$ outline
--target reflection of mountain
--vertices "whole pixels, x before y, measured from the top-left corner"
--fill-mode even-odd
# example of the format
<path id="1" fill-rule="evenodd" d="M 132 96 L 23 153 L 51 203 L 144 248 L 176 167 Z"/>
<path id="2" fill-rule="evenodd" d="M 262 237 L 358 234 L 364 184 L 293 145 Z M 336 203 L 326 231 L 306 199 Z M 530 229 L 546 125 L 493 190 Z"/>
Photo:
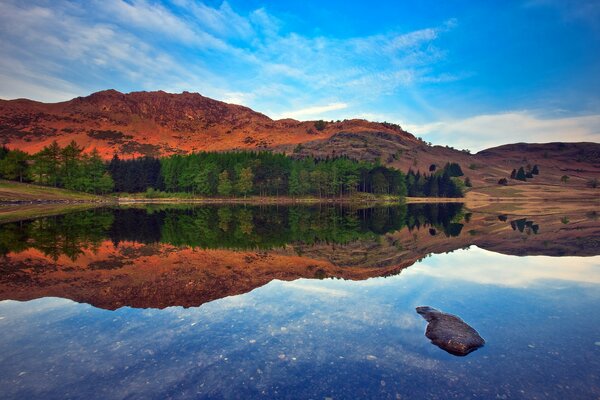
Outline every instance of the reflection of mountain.
<path id="1" fill-rule="evenodd" d="M 528 218 L 478 214 L 465 214 L 456 206 L 403 207 L 357 210 L 323 207 L 314 209 L 218 207 L 143 210 L 137 209 L 99 210 L 2 225 L 0 229 L 0 250 L 4 255 L 0 263 L 0 299 L 25 300 L 47 296 L 64 297 L 109 309 L 125 306 L 141 307 L 194 306 L 223 297 L 247 292 L 274 279 L 287 280 L 330 277 L 358 280 L 395 274 L 431 253 L 444 253 L 472 245 L 506 254 L 532 254 L 589 256 L 600 254 L 600 227 L 595 214 L 573 214 L 566 217 L 554 215 Z"/>

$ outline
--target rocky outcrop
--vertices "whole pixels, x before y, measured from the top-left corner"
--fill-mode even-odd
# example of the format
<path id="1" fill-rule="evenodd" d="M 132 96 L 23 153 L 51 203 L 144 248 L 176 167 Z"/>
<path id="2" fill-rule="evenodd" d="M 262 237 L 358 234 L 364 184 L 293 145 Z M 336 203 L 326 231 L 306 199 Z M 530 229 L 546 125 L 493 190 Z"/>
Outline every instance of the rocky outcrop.
<path id="1" fill-rule="evenodd" d="M 454 355 L 464 356 L 480 347 L 482 347 L 485 343 L 484 339 L 478 334 L 478 332 L 458 317 L 454 315 L 441 312 L 431 307 L 426 306 L 416 307 L 417 313 L 421 315 L 428 323 L 426 331 L 426 337 L 430 339 L 435 345 Z"/>

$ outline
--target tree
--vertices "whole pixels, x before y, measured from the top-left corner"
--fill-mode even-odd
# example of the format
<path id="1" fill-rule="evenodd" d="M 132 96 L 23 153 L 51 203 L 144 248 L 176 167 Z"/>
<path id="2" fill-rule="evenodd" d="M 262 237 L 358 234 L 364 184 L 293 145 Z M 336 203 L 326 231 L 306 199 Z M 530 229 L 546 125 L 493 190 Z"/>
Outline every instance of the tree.
<path id="1" fill-rule="evenodd" d="M 513 169 L 510 176 L 511 179 L 516 179 L 517 170 L 515 169 Z"/>
<path id="2" fill-rule="evenodd" d="M 301 191 L 300 175 L 300 171 L 299 168 L 295 167 L 296 168 L 292 168 L 288 182 L 288 190 L 290 195 L 295 196 L 302 194 Z"/>
<path id="3" fill-rule="evenodd" d="M 563 175 L 560 179 L 562 183 L 566 184 L 568 181 L 569 180 L 569 176 L 567 175 Z"/>
<path id="4" fill-rule="evenodd" d="M 206 196 L 212 196 L 215 192 L 215 186 L 217 166 L 213 163 L 208 163 L 198 172 L 194 178 L 194 185 L 195 191 L 201 195 Z"/>
<path id="5" fill-rule="evenodd" d="M 241 168 L 238 174 L 238 180 L 236 186 L 236 190 L 245 197 L 248 193 L 252 191 L 253 185 L 253 180 L 254 176 L 251 167 Z"/>
<path id="6" fill-rule="evenodd" d="M 217 190 L 219 195 L 226 196 L 230 196 L 232 192 L 233 187 L 229 177 L 229 173 L 227 170 L 223 170 L 218 176 L 218 185 Z"/>
<path id="7" fill-rule="evenodd" d="M 506 185 L 504 186 L 508 185 L 508 180 L 505 178 L 501 178 L 498 182 L 499 185 Z"/>
<path id="8" fill-rule="evenodd" d="M 455 163 L 447 163 L 444 168 L 445 171 L 447 171 L 450 177 L 456 177 L 463 176 L 464 174 L 459 164 Z"/>
<path id="9" fill-rule="evenodd" d="M 467 187 L 472 187 L 472 185 L 471 181 L 469 177 L 466 177 L 464 183 L 466 188 Z"/>
<path id="10" fill-rule="evenodd" d="M 61 148 L 55 140 L 50 145 L 44 148 L 47 159 L 48 169 L 48 181 L 52 186 L 56 187 L 59 185 L 60 179 Z"/>
<path id="11" fill-rule="evenodd" d="M 0 162 L 0 173 L 4 178 L 12 180 L 19 180 L 17 181 L 22 182 L 27 173 L 28 167 L 28 154 L 22 151 L 18 150 L 13 150 L 8 152 L 4 158 Z"/>
<path id="12" fill-rule="evenodd" d="M 538 175 L 539 173 L 539 168 L 537 164 L 535 166 L 534 164 L 532 171 L 530 172 L 534 175 Z"/>
<path id="13" fill-rule="evenodd" d="M 518 171 L 517 170 L 516 178 L 517 180 L 526 181 L 526 175 L 523 167 L 520 167 Z"/>
<path id="14" fill-rule="evenodd" d="M 373 192 L 379 194 L 388 193 L 388 182 L 385 176 L 381 171 L 376 171 L 372 178 L 372 180 Z"/>
<path id="15" fill-rule="evenodd" d="M 60 153 L 62 162 L 62 170 L 61 174 L 63 182 L 63 185 L 67 188 L 71 188 L 72 184 L 76 177 L 78 171 L 81 154 L 83 150 L 82 148 L 78 147 L 77 143 L 73 140 L 63 149 L 62 149 Z"/>

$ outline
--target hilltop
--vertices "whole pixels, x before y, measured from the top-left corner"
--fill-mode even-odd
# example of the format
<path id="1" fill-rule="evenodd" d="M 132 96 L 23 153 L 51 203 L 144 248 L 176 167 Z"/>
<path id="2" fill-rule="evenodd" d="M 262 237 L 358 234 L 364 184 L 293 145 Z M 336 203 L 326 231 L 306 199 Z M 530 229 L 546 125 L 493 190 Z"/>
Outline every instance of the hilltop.
<path id="1" fill-rule="evenodd" d="M 35 152 L 55 140 L 63 146 L 74 140 L 80 145 L 89 148 L 96 147 L 105 158 L 110 158 L 115 153 L 128 157 L 147 155 L 157 156 L 198 151 L 214 151 L 234 149 L 264 149 L 284 145 L 292 145 L 330 137 L 338 132 L 384 132 L 397 134 L 416 142 L 413 136 L 403 131 L 400 127 L 361 120 L 342 121 L 315 127 L 315 121 L 300 122 L 292 119 L 274 120 L 247 107 L 226 103 L 208 98 L 196 93 L 171 94 L 162 91 L 122 93 L 114 90 L 108 90 L 58 103 L 42 103 L 25 99 L 11 100 L 0 100 L 0 136 L 4 144 L 30 152 Z"/>

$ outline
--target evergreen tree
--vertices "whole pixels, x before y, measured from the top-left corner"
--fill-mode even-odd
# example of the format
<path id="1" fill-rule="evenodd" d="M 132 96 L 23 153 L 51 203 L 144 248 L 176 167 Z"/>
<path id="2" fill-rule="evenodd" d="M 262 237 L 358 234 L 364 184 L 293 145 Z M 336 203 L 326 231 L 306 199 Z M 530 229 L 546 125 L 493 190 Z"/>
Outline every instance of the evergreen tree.
<path id="1" fill-rule="evenodd" d="M 229 177 L 229 173 L 227 170 L 223 170 L 218 176 L 218 185 L 217 190 L 219 195 L 224 196 L 230 196 L 232 192 L 233 187 Z"/>
<path id="2" fill-rule="evenodd" d="M 523 167 L 520 167 L 518 171 L 517 170 L 516 178 L 517 180 L 526 181 L 526 175 Z"/>
<path id="3" fill-rule="evenodd" d="M 253 180 L 254 176 L 250 167 L 241 168 L 238 174 L 238 180 L 236 186 L 237 192 L 241 194 L 245 197 L 249 193 L 252 191 L 253 185 Z"/>
<path id="4" fill-rule="evenodd" d="M 83 148 L 78 147 L 77 143 L 73 140 L 64 148 L 60 152 L 62 164 L 62 169 L 61 173 L 62 179 L 62 183 L 65 188 L 72 189 L 74 182 L 78 173 L 79 162 Z"/>
<path id="5" fill-rule="evenodd" d="M 0 161 L 0 175 L 5 178 L 11 180 L 17 180 L 22 183 L 27 175 L 28 169 L 28 154 L 22 151 L 18 150 L 13 150 L 7 152 L 5 156 Z"/>
<path id="6" fill-rule="evenodd" d="M 300 170 L 298 167 L 294 167 L 291 171 L 288 183 L 289 190 L 289 194 L 292 196 L 297 196 L 303 194 L 305 194 L 301 192 L 300 174 Z"/>

